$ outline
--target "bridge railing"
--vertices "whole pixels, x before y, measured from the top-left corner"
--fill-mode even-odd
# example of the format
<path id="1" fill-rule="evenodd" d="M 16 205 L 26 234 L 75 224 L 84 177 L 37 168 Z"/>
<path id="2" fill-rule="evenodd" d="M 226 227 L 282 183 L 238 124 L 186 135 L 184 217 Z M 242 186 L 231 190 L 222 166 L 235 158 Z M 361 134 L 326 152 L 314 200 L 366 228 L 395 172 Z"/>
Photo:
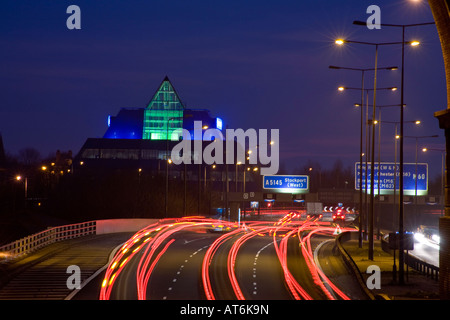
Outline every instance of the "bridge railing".
<path id="1" fill-rule="evenodd" d="M 96 221 L 88 221 L 88 222 L 52 227 L 45 230 L 20 239 L 0 247 L 0 261 L 4 259 L 8 260 L 19 257 L 56 242 L 71 239 L 88 235 L 96 234 Z"/>
<path id="2" fill-rule="evenodd" d="M 0 262 L 17 258 L 30 253 L 51 244 L 55 242 L 91 235 L 99 235 L 108 233 L 127 232 L 135 232 L 151 224 L 159 221 L 159 219 L 143 219 L 137 218 L 135 219 L 110 219 L 90 221 L 53 227 L 47 229 L 20 239 L 0 247 Z"/>

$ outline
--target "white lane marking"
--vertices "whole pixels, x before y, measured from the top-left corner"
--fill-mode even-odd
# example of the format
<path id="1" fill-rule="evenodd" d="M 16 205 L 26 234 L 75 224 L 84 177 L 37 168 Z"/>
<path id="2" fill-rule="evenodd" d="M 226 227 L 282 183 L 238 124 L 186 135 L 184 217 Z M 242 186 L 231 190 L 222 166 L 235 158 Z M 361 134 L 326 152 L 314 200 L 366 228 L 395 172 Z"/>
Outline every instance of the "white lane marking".
<path id="1" fill-rule="evenodd" d="M 184 244 L 186 244 L 196 241 L 204 239 L 207 239 L 207 237 L 201 237 L 203 238 L 199 238 L 191 240 L 185 240 L 184 238 Z"/>
<path id="2" fill-rule="evenodd" d="M 181 272 L 185 266 L 183 263 L 179 268 L 176 273 L 176 276 L 177 277 L 173 278 L 172 283 L 176 283 L 178 278 L 177 278 L 181 273 Z M 188 256 L 191 258 L 198 253 L 203 250 L 207 248 L 209 248 L 210 245 L 203 246 L 205 247 L 200 248 L 190 255 Z M 172 291 L 174 287 L 170 287 L 169 286 L 168 291 Z M 190 259 L 186 259 L 185 261 L 184 259 L 184 263 L 188 263 Z M 188 241 L 185 240 L 185 244 L 191 242 L 196 240 Z M 166 300 L 167 298 L 167 296 L 165 296 L 161 299 Z M 195 239 L 198 240 L 200 239 Z"/>
<path id="3" fill-rule="evenodd" d="M 268 246 L 273 244 L 273 242 L 271 242 L 269 243 L 263 247 L 257 252 L 255 256 L 253 266 L 254 264 L 253 271 L 253 278 L 256 279 L 256 268 L 257 264 L 258 258 L 261 252 L 268 247 Z M 257 293 L 257 284 L 256 280 L 253 283 L 253 295 L 256 295 Z"/>

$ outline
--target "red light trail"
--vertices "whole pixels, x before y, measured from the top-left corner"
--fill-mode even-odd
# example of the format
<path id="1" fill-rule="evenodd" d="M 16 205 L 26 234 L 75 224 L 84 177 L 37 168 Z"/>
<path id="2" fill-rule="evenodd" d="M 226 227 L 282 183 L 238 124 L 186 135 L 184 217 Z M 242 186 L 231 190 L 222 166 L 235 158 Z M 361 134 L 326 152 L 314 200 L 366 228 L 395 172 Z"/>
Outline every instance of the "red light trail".
<path id="1" fill-rule="evenodd" d="M 224 233 L 216 238 L 209 246 L 203 258 L 201 266 L 201 280 L 206 300 L 217 300 L 211 281 L 211 264 L 221 246 L 227 243 L 232 244 L 227 253 L 227 274 L 236 299 L 241 300 L 246 299 L 236 274 L 236 260 L 240 251 L 247 241 L 255 237 L 272 237 L 276 253 L 283 272 L 285 282 L 293 298 L 298 300 L 302 299 L 309 300 L 313 299 L 303 287 L 298 283 L 288 266 L 288 256 L 287 252 L 289 239 L 296 238 L 301 249 L 300 252 L 304 259 L 315 284 L 320 288 L 328 299 L 336 299 L 334 293 L 341 299 L 348 300 L 349 298 L 330 281 L 315 262 L 311 242 L 311 237 L 318 234 L 332 236 L 335 229 L 328 223 L 320 222 L 316 219 L 309 219 L 301 221 L 299 214 L 289 213 L 276 222 L 264 221 L 247 221 L 243 224 L 199 217 L 190 217 L 178 219 L 165 219 L 140 230 L 119 249 L 109 264 L 103 280 L 99 300 L 109 300 L 115 283 L 125 266 L 133 259 L 138 259 L 136 274 L 137 295 L 139 300 L 149 299 L 147 291 L 150 279 L 161 258 L 177 240 L 174 236 L 183 231 L 195 231 L 209 229 L 219 230 Z M 355 231 L 355 229 L 341 228 L 342 231 Z"/>

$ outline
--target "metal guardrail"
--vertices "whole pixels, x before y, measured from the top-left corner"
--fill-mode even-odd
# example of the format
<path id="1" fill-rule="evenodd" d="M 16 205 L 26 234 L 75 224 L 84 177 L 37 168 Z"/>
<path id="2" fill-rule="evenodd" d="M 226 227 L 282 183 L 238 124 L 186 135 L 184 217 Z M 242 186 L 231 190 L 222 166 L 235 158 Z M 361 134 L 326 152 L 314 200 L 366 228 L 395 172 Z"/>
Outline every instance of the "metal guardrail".
<path id="1" fill-rule="evenodd" d="M 88 235 L 96 234 L 96 221 L 90 221 L 88 222 L 52 227 L 40 232 L 36 233 L 0 247 L 0 261 L 6 261 L 17 258 L 56 242 L 80 237 Z"/>
<path id="2" fill-rule="evenodd" d="M 419 272 L 437 281 L 439 280 L 439 267 L 436 266 L 423 261 L 409 254 L 407 255 L 406 256 L 405 263 L 410 267 Z"/>

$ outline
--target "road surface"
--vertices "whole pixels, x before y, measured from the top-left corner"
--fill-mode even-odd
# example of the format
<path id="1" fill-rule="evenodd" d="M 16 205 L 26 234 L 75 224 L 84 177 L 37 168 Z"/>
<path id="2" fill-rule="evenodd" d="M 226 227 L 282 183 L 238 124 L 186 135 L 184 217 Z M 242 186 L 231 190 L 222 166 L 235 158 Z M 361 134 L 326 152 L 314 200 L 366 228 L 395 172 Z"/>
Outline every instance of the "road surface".
<path id="1" fill-rule="evenodd" d="M 363 299 L 364 296 L 340 259 L 333 250 L 333 244 L 336 228 L 330 224 L 311 220 L 300 220 L 296 215 L 288 215 L 277 221 L 249 221 L 239 224 L 210 219 L 194 218 L 161 221 L 137 233 L 119 248 L 102 277 L 100 299 L 105 300 L 277 300 L 288 300 Z M 346 287 L 342 290 L 334 281 Z"/>

